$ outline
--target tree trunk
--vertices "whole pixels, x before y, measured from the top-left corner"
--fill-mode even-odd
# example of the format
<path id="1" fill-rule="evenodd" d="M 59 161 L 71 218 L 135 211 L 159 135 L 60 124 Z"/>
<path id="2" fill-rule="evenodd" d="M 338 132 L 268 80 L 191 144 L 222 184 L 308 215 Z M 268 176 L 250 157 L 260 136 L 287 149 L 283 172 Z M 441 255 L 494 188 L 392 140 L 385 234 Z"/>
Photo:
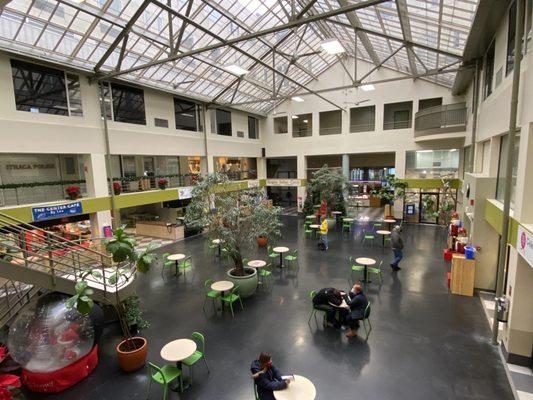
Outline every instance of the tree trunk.
<path id="1" fill-rule="evenodd" d="M 244 276 L 244 268 L 243 263 L 242 256 L 238 250 L 232 257 L 234 262 L 235 268 L 235 275 L 238 276 Z"/>

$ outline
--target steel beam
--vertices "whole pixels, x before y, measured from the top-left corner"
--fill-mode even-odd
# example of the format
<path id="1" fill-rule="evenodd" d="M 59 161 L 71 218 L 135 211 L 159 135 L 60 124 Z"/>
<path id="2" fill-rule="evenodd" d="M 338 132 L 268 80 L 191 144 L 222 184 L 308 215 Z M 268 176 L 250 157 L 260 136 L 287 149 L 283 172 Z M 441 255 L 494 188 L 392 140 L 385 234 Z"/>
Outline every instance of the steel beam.
<path id="1" fill-rule="evenodd" d="M 171 54 L 175 54 L 180 51 L 179 50 L 183 36 L 186 26 L 186 22 L 182 20 L 182 24 L 181 24 L 177 39 L 176 38 L 176 43 L 174 47 L 174 53 Z M 193 0 L 189 0 L 186 11 L 186 16 L 189 18 L 193 3 Z M 169 12 L 169 16 L 173 14 Z"/>
<path id="2" fill-rule="evenodd" d="M 287 23 L 268 28 L 228 40 L 223 39 L 218 43 L 202 47 L 198 49 L 192 50 L 159 60 L 154 60 L 143 65 L 136 66 L 125 70 L 101 75 L 98 79 L 106 79 L 159 65 L 197 54 L 223 47 L 237 44 L 246 41 L 281 31 L 290 29 L 314 22 L 332 17 L 385 2 L 390 0 L 366 0 L 355 4 L 349 4 L 348 6 L 307 17 L 303 17 L 295 19 Z M 199 30 L 206 31 L 210 34 L 212 33 L 195 21 L 176 11 L 172 10 L 173 14 Z M 153 3 L 168 11 L 169 7 L 156 0 L 152 0 Z"/>
<path id="3" fill-rule="evenodd" d="M 403 38 L 406 42 L 412 42 L 412 38 L 409 20 L 408 15 L 407 5 L 405 0 L 396 0 L 396 6 L 400 24 L 402 32 Z M 406 49 L 409 65 L 410 71 L 413 76 L 418 74 L 415 57 L 411 46 L 407 46 Z"/>
<path id="4" fill-rule="evenodd" d="M 396 55 L 403 47 L 403 45 L 402 45 L 395 51 L 388 56 L 383 60 L 381 61 L 379 65 L 375 66 L 358 81 L 356 82 L 359 83 L 360 83 L 366 78 L 381 67 L 383 66 L 383 64 Z"/>

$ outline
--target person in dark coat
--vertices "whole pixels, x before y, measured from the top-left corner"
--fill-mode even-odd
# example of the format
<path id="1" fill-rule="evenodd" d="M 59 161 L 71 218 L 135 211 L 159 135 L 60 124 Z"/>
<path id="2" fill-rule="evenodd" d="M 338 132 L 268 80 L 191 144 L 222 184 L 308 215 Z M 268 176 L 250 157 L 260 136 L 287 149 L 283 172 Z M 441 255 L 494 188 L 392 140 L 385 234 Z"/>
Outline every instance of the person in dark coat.
<path id="1" fill-rule="evenodd" d="M 346 335 L 348 337 L 353 337 L 357 336 L 357 330 L 359 326 L 359 321 L 369 316 L 369 312 L 365 317 L 365 311 L 368 304 L 368 300 L 362 291 L 361 285 L 355 284 L 349 294 L 347 304 L 350 308 L 350 312 L 346 319 L 346 321 L 350 329 Z"/>
<path id="2" fill-rule="evenodd" d="M 312 300 L 313 302 L 313 307 L 316 309 L 321 310 L 326 312 L 326 321 L 330 326 L 339 327 L 340 323 L 335 320 L 335 316 L 336 308 L 332 304 L 336 306 L 340 306 L 343 300 L 342 296 L 342 292 L 334 288 L 323 288 L 316 293 Z"/>
<path id="3" fill-rule="evenodd" d="M 286 389 L 290 381 L 288 380 L 282 380 L 280 371 L 272 364 L 271 354 L 267 353 L 261 353 L 258 359 L 253 361 L 250 367 L 257 390 L 259 400 L 276 400 L 273 392 L 276 391 Z"/>
<path id="4" fill-rule="evenodd" d="M 401 235 L 401 227 L 397 225 L 393 229 L 391 236 L 391 246 L 393 251 L 394 257 L 393 261 L 390 265 L 393 271 L 400 271 L 399 263 L 403 257 L 403 252 L 404 244 Z"/>

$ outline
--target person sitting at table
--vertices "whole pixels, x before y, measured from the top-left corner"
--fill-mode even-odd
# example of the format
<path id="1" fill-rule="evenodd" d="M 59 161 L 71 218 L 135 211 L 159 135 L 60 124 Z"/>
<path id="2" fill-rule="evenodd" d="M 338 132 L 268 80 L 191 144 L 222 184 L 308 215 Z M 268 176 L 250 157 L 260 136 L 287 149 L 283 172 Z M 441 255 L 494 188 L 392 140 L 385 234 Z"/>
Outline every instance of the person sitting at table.
<path id="1" fill-rule="evenodd" d="M 274 391 L 286 389 L 290 382 L 289 380 L 282 380 L 280 371 L 273 365 L 271 355 L 264 352 L 260 354 L 258 359 L 253 361 L 250 368 L 257 390 L 259 400 L 275 400 Z"/>
<path id="2" fill-rule="evenodd" d="M 350 312 L 346 318 L 346 322 L 350 330 L 346 334 L 347 337 L 357 337 L 357 330 L 359 326 L 359 321 L 365 318 L 365 311 L 368 304 L 368 300 L 362 291 L 361 285 L 355 284 L 348 295 L 348 299 L 346 302 L 350 308 Z"/>
<path id="3" fill-rule="evenodd" d="M 323 288 L 316 293 L 312 300 L 314 308 L 326 312 L 326 325 L 336 328 L 340 328 L 340 322 L 335 319 L 336 307 L 340 306 L 343 300 L 342 296 L 342 292 L 334 288 Z"/>

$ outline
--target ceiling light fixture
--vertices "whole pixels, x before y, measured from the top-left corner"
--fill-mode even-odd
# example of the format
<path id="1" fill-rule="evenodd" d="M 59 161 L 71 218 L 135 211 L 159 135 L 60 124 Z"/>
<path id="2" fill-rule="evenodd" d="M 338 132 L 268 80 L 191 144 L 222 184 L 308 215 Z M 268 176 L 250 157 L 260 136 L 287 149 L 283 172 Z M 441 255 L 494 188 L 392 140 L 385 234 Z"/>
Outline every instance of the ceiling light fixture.
<path id="1" fill-rule="evenodd" d="M 235 64 L 230 65 L 226 66 L 223 68 L 228 72 L 238 76 L 241 76 L 246 74 L 249 73 L 249 70 L 243 68 Z"/>
<path id="2" fill-rule="evenodd" d="M 419 153 L 429 153 L 434 151 L 432 150 L 419 150 L 415 152 Z"/>
<path id="3" fill-rule="evenodd" d="M 336 39 L 327 39 L 321 43 L 321 46 L 323 50 L 332 55 L 339 54 L 346 52 L 346 51 L 340 42 Z"/>
<path id="4" fill-rule="evenodd" d="M 292 115 L 292 119 L 297 119 L 300 118 L 296 115 Z"/>
<path id="5" fill-rule="evenodd" d="M 296 97 L 292 97 L 292 100 L 296 102 L 304 102 L 304 99 L 298 96 L 294 96 Z"/>
<path id="6" fill-rule="evenodd" d="M 375 89 L 374 85 L 370 84 L 366 85 L 362 85 L 360 88 L 364 91 L 368 92 L 369 91 L 374 91 Z"/>

